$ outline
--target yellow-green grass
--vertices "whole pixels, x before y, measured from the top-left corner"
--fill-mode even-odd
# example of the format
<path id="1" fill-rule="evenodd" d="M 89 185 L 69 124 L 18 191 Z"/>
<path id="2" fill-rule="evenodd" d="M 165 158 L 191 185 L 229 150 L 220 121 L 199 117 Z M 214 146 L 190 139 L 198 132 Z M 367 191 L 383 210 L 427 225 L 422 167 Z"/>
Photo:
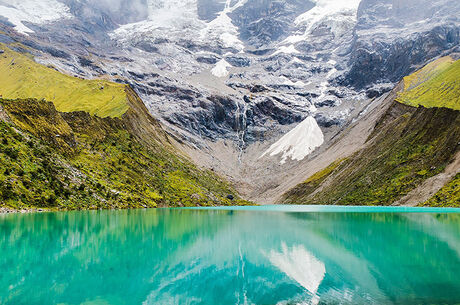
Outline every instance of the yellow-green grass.
<path id="1" fill-rule="evenodd" d="M 7 99 L 28 98 L 44 99 L 53 102 L 58 111 L 65 112 L 84 111 L 100 117 L 120 117 L 129 109 L 125 89 L 125 85 L 115 83 L 105 80 L 87 80 L 63 74 L 51 68 L 36 63 L 30 55 L 19 53 L 11 50 L 4 45 L 0 45 L 0 54 L 0 96 Z"/>
<path id="2" fill-rule="evenodd" d="M 460 207 L 460 173 L 458 173 L 452 180 L 439 190 L 434 196 L 424 203 L 420 205 L 423 206 L 447 207 Z"/>
<path id="3" fill-rule="evenodd" d="M 305 184 L 310 183 L 314 183 L 316 182 L 325 180 L 337 167 L 345 161 L 345 159 L 341 159 L 334 162 L 324 169 L 318 172 L 317 172 L 310 177 L 304 182 Z"/>
<path id="4" fill-rule="evenodd" d="M 397 101 L 414 107 L 422 106 L 427 108 L 442 107 L 460 110 L 460 60 L 455 61 L 450 57 L 443 57 L 427 65 L 418 71 L 404 78 L 404 91 L 399 94 Z"/>

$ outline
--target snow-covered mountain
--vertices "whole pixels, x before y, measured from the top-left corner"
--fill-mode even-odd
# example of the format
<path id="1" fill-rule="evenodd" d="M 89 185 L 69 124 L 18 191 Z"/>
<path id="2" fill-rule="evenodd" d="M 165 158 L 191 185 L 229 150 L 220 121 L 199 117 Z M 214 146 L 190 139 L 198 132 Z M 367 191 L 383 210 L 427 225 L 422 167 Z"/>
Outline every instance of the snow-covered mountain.
<path id="1" fill-rule="evenodd" d="M 244 174 L 248 184 L 261 184 L 261 176 L 274 174 L 281 169 L 295 170 L 296 164 L 321 152 L 321 147 L 328 145 L 352 122 L 368 111 L 375 99 L 391 89 L 403 77 L 433 58 L 459 49 L 460 35 L 460 4 L 457 0 L 165 0 L 0 0 L 0 43 L 20 42 L 36 55 L 36 60 L 64 72 L 87 78 L 103 77 L 130 84 L 140 95 L 153 115 L 161 121 L 194 159 L 225 174 L 236 181 Z"/>

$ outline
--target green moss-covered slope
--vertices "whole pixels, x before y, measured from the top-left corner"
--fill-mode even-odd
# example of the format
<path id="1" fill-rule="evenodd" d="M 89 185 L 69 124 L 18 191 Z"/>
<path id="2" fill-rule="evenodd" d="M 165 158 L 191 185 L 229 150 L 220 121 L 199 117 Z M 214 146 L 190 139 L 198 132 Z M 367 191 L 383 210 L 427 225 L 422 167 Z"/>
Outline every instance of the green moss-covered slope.
<path id="1" fill-rule="evenodd" d="M 305 181 L 294 188 L 288 192 L 285 196 L 285 203 L 289 204 L 293 204 L 301 202 L 308 202 L 308 199 L 333 172 L 341 169 L 341 164 L 346 160 L 342 159 L 334 162 L 324 169 L 314 174 Z"/>
<path id="2" fill-rule="evenodd" d="M 34 207 L 42 207 L 62 209 L 114 208 L 173 206 L 221 205 L 244 204 L 228 184 L 211 172 L 199 170 L 190 162 L 176 153 L 169 147 L 155 141 L 146 142 L 140 139 L 135 127 L 128 128 L 129 120 L 116 118 L 98 118 L 83 112 L 58 113 L 52 103 L 32 99 L 20 100 L 0 100 L 0 204 L 15 208 Z M 234 196 L 234 201 L 227 199 L 228 194 Z"/>
<path id="3" fill-rule="evenodd" d="M 431 198 L 427 201 L 420 205 L 424 206 L 445 207 L 460 207 L 460 172 L 448 183 Z"/>
<path id="4" fill-rule="evenodd" d="M 404 78 L 404 90 L 398 96 L 397 100 L 402 103 L 412 106 L 437 107 L 443 107 L 460 110 L 460 60 L 455 61 L 450 57 L 443 57 L 427 65 L 418 71 Z"/>
<path id="5" fill-rule="evenodd" d="M 102 117 L 119 117 L 125 113 L 128 109 L 127 95 L 125 90 L 126 86 L 101 79 L 99 80 L 87 80 L 63 74 L 51 68 L 36 63 L 29 54 L 24 54 L 10 50 L 7 46 L 0 44 L 0 97 L 7 99 L 28 98 L 45 99 L 54 103 L 57 110 L 63 112 L 84 111 Z"/>

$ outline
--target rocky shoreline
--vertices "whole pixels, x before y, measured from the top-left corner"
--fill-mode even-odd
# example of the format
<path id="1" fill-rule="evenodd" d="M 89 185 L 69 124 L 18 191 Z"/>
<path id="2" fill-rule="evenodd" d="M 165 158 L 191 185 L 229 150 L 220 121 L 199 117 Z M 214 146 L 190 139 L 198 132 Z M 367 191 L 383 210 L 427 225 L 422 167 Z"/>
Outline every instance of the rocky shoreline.
<path id="1" fill-rule="evenodd" d="M 2 206 L 4 207 L 0 207 L 0 214 L 7 214 L 24 213 L 41 212 L 45 212 L 48 211 L 44 209 L 28 208 L 16 209 L 8 207 Z"/>

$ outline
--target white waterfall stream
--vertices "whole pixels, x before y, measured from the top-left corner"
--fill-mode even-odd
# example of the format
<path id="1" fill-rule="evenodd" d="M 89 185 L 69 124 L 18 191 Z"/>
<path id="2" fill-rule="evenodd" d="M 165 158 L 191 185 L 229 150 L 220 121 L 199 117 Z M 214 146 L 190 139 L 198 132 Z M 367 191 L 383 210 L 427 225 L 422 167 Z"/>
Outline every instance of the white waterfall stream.
<path id="1" fill-rule="evenodd" d="M 248 105 L 245 101 L 242 107 L 238 101 L 236 105 L 237 106 L 235 118 L 236 124 L 236 129 L 238 140 L 238 161 L 241 165 L 241 160 L 243 152 L 244 149 L 246 144 L 245 139 L 246 134 L 247 130 L 247 115 Z"/>

